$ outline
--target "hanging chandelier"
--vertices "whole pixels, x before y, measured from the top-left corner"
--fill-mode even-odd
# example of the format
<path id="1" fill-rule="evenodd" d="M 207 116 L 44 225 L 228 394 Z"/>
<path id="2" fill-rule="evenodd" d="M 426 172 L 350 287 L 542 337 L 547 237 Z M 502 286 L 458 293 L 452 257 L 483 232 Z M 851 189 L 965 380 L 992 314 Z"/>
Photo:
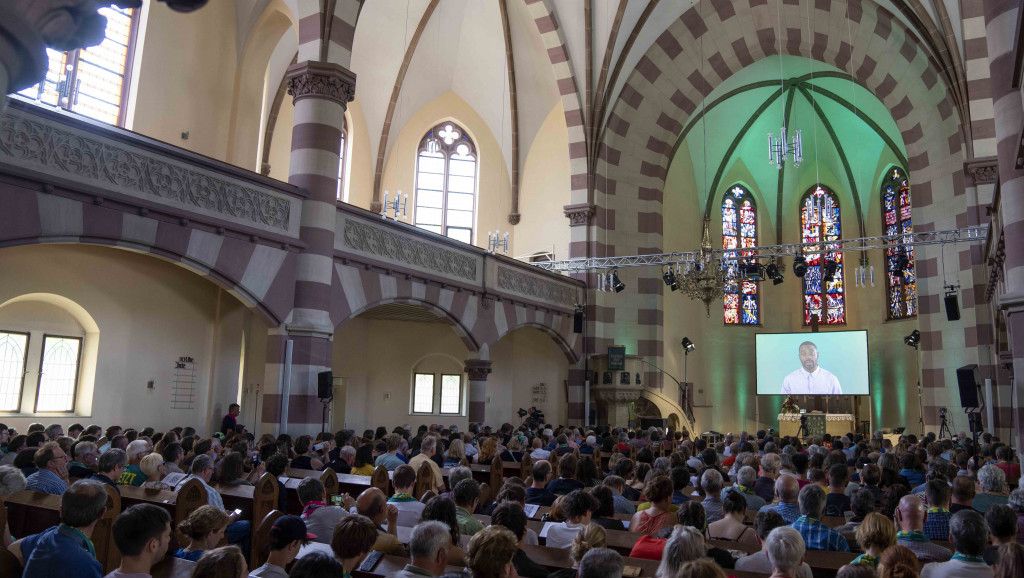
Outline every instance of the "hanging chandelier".
<path id="1" fill-rule="evenodd" d="M 710 318 L 710 304 L 716 300 L 721 300 L 726 282 L 726 271 L 720 262 L 716 262 L 713 258 L 713 252 L 710 240 L 709 226 L 710 220 L 706 216 L 703 221 L 703 228 L 701 245 L 699 250 L 692 260 L 687 263 L 685 270 L 678 279 L 680 288 L 689 298 L 700 301 L 705 305 L 707 317 Z"/>
<path id="2" fill-rule="evenodd" d="M 773 133 L 768 133 L 769 164 L 774 166 L 780 170 L 783 168 L 788 154 L 792 155 L 793 163 L 793 168 L 798 168 L 803 160 L 802 147 L 802 138 L 800 130 L 796 130 L 791 142 L 787 142 L 787 131 L 784 125 L 780 130 L 781 137 L 776 138 Z"/>

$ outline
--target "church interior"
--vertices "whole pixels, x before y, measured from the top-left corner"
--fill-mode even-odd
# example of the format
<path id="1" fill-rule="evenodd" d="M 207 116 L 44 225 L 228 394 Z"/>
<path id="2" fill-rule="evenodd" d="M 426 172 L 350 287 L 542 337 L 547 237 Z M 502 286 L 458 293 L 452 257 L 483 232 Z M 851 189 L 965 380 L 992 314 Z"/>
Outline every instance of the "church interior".
<path id="1" fill-rule="evenodd" d="M 953 432 L 969 430 L 959 393 L 957 369 L 972 365 L 984 395 L 983 428 L 1016 446 L 1024 426 L 1016 369 L 1024 369 L 1024 203 L 1021 8 L 1009 0 L 617 0 L 216 0 L 193 12 L 177 12 L 160 0 L 100 9 L 108 18 L 101 44 L 82 48 L 43 21 L 47 61 L 8 34 L 0 45 L 0 82 L 9 94 L 0 115 L 0 420 L 20 430 L 37 421 L 144 424 L 163 430 L 186 422 L 213 430 L 233 402 L 254 435 L 422 425 L 520 424 L 519 408 L 538 407 L 552 424 L 583 426 L 653 418 L 693 434 L 777 428 L 784 395 L 758 394 L 755 335 L 866 330 L 868 391 L 795 400 L 803 408 L 848 416 L 850 431 L 936 431 L 947 414 Z M 693 255 L 703 250 L 722 266 L 694 266 Z M 846 358 L 833 352 L 830 370 L 842 380 Z M 818 242 L 833 252 L 802 254 L 801 244 Z M 757 258 L 721 251 L 757 247 Z M 718 286 L 700 287 L 703 274 L 718 275 Z M 334 395 L 320 396 L 324 372 Z"/>

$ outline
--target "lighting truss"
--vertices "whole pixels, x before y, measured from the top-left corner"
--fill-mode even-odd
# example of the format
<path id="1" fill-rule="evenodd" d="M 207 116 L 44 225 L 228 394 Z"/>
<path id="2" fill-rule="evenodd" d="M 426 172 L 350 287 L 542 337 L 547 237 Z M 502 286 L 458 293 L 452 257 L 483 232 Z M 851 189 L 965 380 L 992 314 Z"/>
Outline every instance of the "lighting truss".
<path id="1" fill-rule="evenodd" d="M 825 243 L 827 252 L 859 252 L 868 250 L 950 244 L 986 242 L 989 225 L 978 225 L 949 230 L 846 239 Z M 619 268 L 657 266 L 661 267 L 679 264 L 685 265 L 697 262 L 701 252 L 696 251 L 614 257 L 582 258 L 532 263 L 534 266 L 551 271 L 578 272 Z M 813 242 L 744 248 L 744 259 L 768 259 L 795 255 L 799 252 L 810 254 L 822 251 L 820 242 Z M 736 259 L 725 255 L 731 250 L 717 249 L 712 251 L 712 260 Z"/>

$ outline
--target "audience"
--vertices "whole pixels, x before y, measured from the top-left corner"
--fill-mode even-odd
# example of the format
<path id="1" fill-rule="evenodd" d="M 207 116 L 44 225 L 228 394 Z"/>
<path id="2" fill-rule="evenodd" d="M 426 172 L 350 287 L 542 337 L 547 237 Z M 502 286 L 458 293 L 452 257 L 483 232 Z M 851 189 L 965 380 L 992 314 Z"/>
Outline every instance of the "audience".
<path id="1" fill-rule="evenodd" d="M 549 462 L 545 460 L 535 461 L 532 467 L 532 473 L 533 483 L 526 491 L 527 496 L 526 503 L 528 504 L 542 506 L 551 506 L 557 496 L 548 491 L 547 487 L 547 483 L 551 473 L 551 466 Z"/>
<path id="2" fill-rule="evenodd" d="M 196 456 L 191 465 L 190 474 L 181 480 L 175 488 L 175 491 L 179 491 L 183 485 L 194 479 L 199 480 L 207 494 L 207 504 L 214 507 L 223 512 L 224 508 L 223 500 L 219 492 L 209 485 L 214 472 L 214 459 L 205 453 Z M 247 520 L 239 520 L 237 513 L 230 513 L 228 517 L 228 524 L 225 534 L 230 544 L 239 544 L 243 551 L 248 551 L 249 547 L 251 528 L 251 522 Z"/>
<path id="3" fill-rule="evenodd" d="M 803 537 L 806 549 L 849 552 L 850 548 L 845 538 L 834 530 L 823 524 L 820 520 L 825 507 L 826 494 L 818 485 L 811 484 L 800 490 L 798 500 L 801 516 L 791 525 Z"/>
<path id="4" fill-rule="evenodd" d="M 950 487 L 945 481 L 938 479 L 932 479 L 926 483 L 925 494 L 928 506 L 927 515 L 923 530 L 930 540 L 948 540 L 949 528 L 949 521 L 952 515 L 949 509 L 951 493 Z"/>
<path id="5" fill-rule="evenodd" d="M 121 561 L 118 568 L 106 576 L 106 578 L 137 578 L 149 575 L 153 565 L 162 560 L 168 552 L 171 536 L 171 518 L 166 509 L 152 504 L 137 504 L 127 509 L 118 516 L 112 527 L 112 537 L 121 557 Z"/>
<path id="6" fill-rule="evenodd" d="M 624 569 L 624 561 L 621 555 L 615 551 L 605 548 L 596 548 L 591 550 L 581 559 L 577 576 L 579 578 L 622 578 Z"/>
<path id="7" fill-rule="evenodd" d="M 737 472 L 736 479 L 736 483 L 731 486 L 730 492 L 737 492 L 746 500 L 747 509 L 758 510 L 766 505 L 766 500 L 758 496 L 753 490 L 753 486 L 757 478 L 756 470 L 750 466 L 743 466 Z"/>
<path id="8" fill-rule="evenodd" d="M 875 507 L 875 494 L 867 488 L 863 488 L 856 491 L 851 497 L 851 509 L 852 517 L 844 524 L 834 528 L 838 533 L 846 535 L 855 532 L 857 527 L 862 523 L 866 516 L 874 511 Z"/>
<path id="9" fill-rule="evenodd" d="M 979 512 L 984 513 L 993 505 L 1000 504 L 1005 505 L 1008 500 L 1007 496 L 1008 492 L 1005 473 L 999 468 L 994 465 L 985 465 L 978 472 L 978 486 L 983 492 L 975 495 L 971 506 Z"/>
<path id="10" fill-rule="evenodd" d="M 236 546 L 227 546 L 207 551 L 200 557 L 192 571 L 191 578 L 243 578 L 248 574 L 247 564 L 241 549 Z"/>
<path id="11" fill-rule="evenodd" d="M 92 480 L 79 480 L 71 485 L 61 496 L 60 515 L 60 525 L 52 527 L 38 534 L 28 536 L 13 543 L 9 549 L 23 566 L 22 578 L 51 578 L 57 576 L 64 578 L 99 578 L 102 574 L 101 564 L 96 560 L 91 538 L 96 525 L 106 511 L 107 494 L 102 485 Z"/>
<path id="12" fill-rule="evenodd" d="M 629 531 L 637 533 L 653 535 L 663 528 L 673 525 L 672 513 L 670 509 L 673 491 L 673 484 L 667 476 L 657 476 L 648 483 L 644 493 L 652 505 L 647 509 L 639 511 L 632 517 L 629 527 Z"/>
<path id="13" fill-rule="evenodd" d="M 801 567 L 806 549 L 805 542 L 802 538 L 801 532 L 793 527 L 784 527 L 773 529 L 765 540 L 764 547 L 768 561 L 772 564 L 772 576 L 784 576 L 788 577 L 795 576 Z M 807 486 L 808 489 L 815 486 Z"/>
<path id="14" fill-rule="evenodd" d="M 705 497 L 701 504 L 706 512 L 708 523 L 714 523 L 724 517 L 723 504 L 721 499 L 721 495 L 723 487 L 723 478 L 721 474 L 718 470 L 708 468 L 701 477 L 701 487 L 704 493 Z"/>
<path id="15" fill-rule="evenodd" d="M 951 493 L 951 504 L 949 508 L 951 515 L 966 509 L 972 509 L 972 506 L 976 491 L 976 486 L 974 480 L 966 476 L 956 476 L 953 482 Z"/>
<path id="16" fill-rule="evenodd" d="M 550 578 L 573 578 L 577 573 L 580 563 L 587 552 L 593 549 L 606 547 L 607 534 L 603 528 L 595 524 L 589 524 L 583 526 L 572 540 L 568 548 L 569 552 L 569 558 L 573 566 L 550 573 Z"/>
<path id="17" fill-rule="evenodd" d="M 425 505 L 418 500 L 413 495 L 416 479 L 416 474 L 412 467 L 403 463 L 393 470 L 392 481 L 396 493 L 387 502 L 398 510 L 398 526 L 414 527 L 419 520 Z M 398 438 L 397 434 L 389 434 L 389 436 L 394 435 Z"/>
<path id="18" fill-rule="evenodd" d="M 1024 575 L 1024 545 L 1017 543 L 1008 543 L 1000 546 L 995 564 L 993 568 L 995 578 L 1018 578 Z"/>
<path id="19" fill-rule="evenodd" d="M 402 570 L 390 575 L 399 578 L 418 578 L 424 576 L 438 576 L 444 573 L 448 563 L 448 553 L 451 546 L 451 535 L 446 525 L 436 521 L 426 521 L 415 526 L 412 530 L 409 541 L 409 548 L 410 562 Z"/>
<path id="20" fill-rule="evenodd" d="M 837 463 L 830 468 L 828 472 L 828 482 L 829 488 L 826 498 L 825 515 L 839 517 L 844 516 L 846 512 L 851 511 L 851 499 L 845 494 L 849 479 L 848 466 L 844 463 Z"/>
<path id="21" fill-rule="evenodd" d="M 433 473 L 433 485 L 432 489 L 439 494 L 445 490 L 445 484 L 438 464 L 431 459 L 434 455 L 436 450 L 437 438 L 431 436 L 427 436 L 420 442 L 420 453 L 412 457 L 408 464 L 418 473 L 422 464 L 427 463 Z"/>
<path id="22" fill-rule="evenodd" d="M 878 574 L 880 578 L 910 578 L 919 576 L 921 566 L 921 562 L 912 551 L 903 546 L 895 545 L 885 550 L 882 555 L 879 561 L 879 570 Z M 856 565 L 856 567 L 867 568 L 867 566 L 861 565 Z"/>
<path id="23" fill-rule="evenodd" d="M 989 530 L 991 545 L 987 546 L 983 555 L 986 563 L 992 565 L 996 562 L 999 546 L 1010 543 L 1016 543 L 1018 536 L 1017 518 L 1011 507 L 1004 505 L 992 505 L 985 514 L 986 523 Z"/>
<path id="24" fill-rule="evenodd" d="M 473 516 L 480 501 L 480 484 L 471 478 L 458 481 L 453 490 L 453 497 L 456 507 L 456 515 L 461 535 L 472 536 L 484 528 L 483 524 Z"/>
<path id="25" fill-rule="evenodd" d="M 589 489 L 589 493 L 597 502 L 597 507 L 592 514 L 592 522 L 597 524 L 608 530 L 614 530 L 625 531 L 626 527 L 621 520 L 615 518 L 614 501 L 614 493 L 612 489 L 605 485 L 599 485 Z"/>
<path id="26" fill-rule="evenodd" d="M 340 562 L 345 576 L 349 576 L 362 562 L 365 557 L 373 550 L 379 539 L 379 530 L 375 523 L 363 515 L 356 514 L 344 517 L 334 528 L 330 544 L 335 557 Z"/>
<path id="27" fill-rule="evenodd" d="M 762 547 L 760 551 L 737 559 L 735 563 L 736 570 L 769 574 L 773 573 L 773 565 L 768 556 L 766 541 L 771 532 L 777 528 L 785 527 L 786 523 L 781 514 L 776 511 L 762 509 L 757 515 L 754 522 L 757 542 Z M 805 563 L 801 563 L 792 576 L 796 578 L 813 578 L 812 569 Z"/>
<path id="28" fill-rule="evenodd" d="M 67 464 L 69 460 L 68 456 L 60 447 L 58 443 L 50 441 L 45 443 L 35 451 L 33 460 L 37 470 L 26 478 L 27 489 L 33 491 L 56 495 L 62 495 L 68 488 L 68 477 Z"/>
<path id="29" fill-rule="evenodd" d="M 517 549 L 517 540 L 511 531 L 501 526 L 489 526 L 479 532 L 470 540 L 467 551 L 467 573 L 474 578 L 506 578 L 515 576 L 515 569 L 512 561 Z"/>
<path id="30" fill-rule="evenodd" d="M 945 562 L 951 558 L 952 553 L 944 547 L 932 543 L 923 530 L 927 515 L 925 504 L 915 495 L 905 495 L 900 500 L 895 513 L 895 521 L 899 531 L 897 535 L 897 544 L 908 548 L 923 561 L 932 561 Z"/>
<path id="31" fill-rule="evenodd" d="M 610 475 L 604 478 L 603 484 L 611 489 L 613 493 L 614 511 L 615 514 L 623 514 L 631 516 L 636 513 L 636 506 L 628 499 L 623 494 L 625 483 L 624 479 L 616 475 Z"/>
<path id="32" fill-rule="evenodd" d="M 191 561 L 197 561 L 205 551 L 215 547 L 224 536 L 230 519 L 223 510 L 209 505 L 204 505 L 193 511 L 186 520 L 179 522 L 177 528 L 178 532 L 188 537 L 190 541 L 186 547 L 180 548 L 172 554 L 176 557 Z"/>
<path id="33" fill-rule="evenodd" d="M 527 518 L 520 503 L 512 502 L 502 502 L 494 510 L 491 517 L 492 525 L 503 526 L 512 532 L 514 536 L 518 537 L 517 550 L 512 559 L 517 575 L 528 578 L 546 578 L 549 573 L 547 569 L 530 559 L 523 549 L 526 544 L 527 530 Z"/>
<path id="34" fill-rule="evenodd" d="M 724 518 L 709 525 L 708 532 L 711 539 L 737 542 L 740 547 L 754 548 L 758 546 L 755 532 L 752 526 L 744 524 L 746 512 L 746 502 L 739 492 L 730 492 L 723 498 L 723 506 Z"/>
<path id="35" fill-rule="evenodd" d="M 984 517 L 976 511 L 964 510 L 953 515 L 950 520 L 950 538 L 956 551 L 951 560 L 925 564 L 921 572 L 921 578 L 935 578 L 958 577 L 984 578 L 994 576 L 992 568 L 985 562 L 983 555 L 989 539 L 989 533 Z"/>
<path id="36" fill-rule="evenodd" d="M 286 578 L 288 575 L 285 569 L 297 556 L 302 546 L 317 538 L 319 536 L 308 532 L 306 525 L 300 517 L 285 515 L 275 521 L 270 530 L 269 541 L 269 554 L 266 563 L 250 573 L 248 578 Z"/>
<path id="37" fill-rule="evenodd" d="M 397 538 L 397 522 L 398 510 L 393 505 L 389 504 L 383 492 L 377 488 L 371 488 L 362 492 L 356 500 L 357 513 L 372 522 L 377 532 L 377 537 L 371 549 L 381 551 L 388 555 L 406 556 L 406 548 Z M 332 538 L 332 546 L 337 535 L 337 531 Z M 382 528 L 386 521 L 387 529 Z M 335 525 L 336 530 L 341 525 Z"/>
<path id="38" fill-rule="evenodd" d="M 343 494 L 343 500 L 344 506 L 328 505 L 326 491 L 320 479 L 313 477 L 302 479 L 295 490 L 302 508 L 301 519 L 309 532 L 315 536 L 309 539 L 319 543 L 330 544 L 334 528 L 340 520 L 348 514 L 348 510 L 354 505 L 354 500 L 347 494 Z"/>
<path id="39" fill-rule="evenodd" d="M 856 541 L 864 553 L 856 557 L 850 564 L 863 564 L 877 569 L 880 555 L 888 548 L 896 544 L 896 531 L 892 522 L 880 514 L 873 512 L 866 516 L 864 520 L 856 529 Z"/>
<path id="40" fill-rule="evenodd" d="M 672 577 L 679 575 L 680 567 L 686 562 L 704 557 L 706 553 L 706 546 L 704 537 L 700 531 L 692 527 L 679 525 L 675 527 L 665 544 L 658 569 L 657 576 Z"/>

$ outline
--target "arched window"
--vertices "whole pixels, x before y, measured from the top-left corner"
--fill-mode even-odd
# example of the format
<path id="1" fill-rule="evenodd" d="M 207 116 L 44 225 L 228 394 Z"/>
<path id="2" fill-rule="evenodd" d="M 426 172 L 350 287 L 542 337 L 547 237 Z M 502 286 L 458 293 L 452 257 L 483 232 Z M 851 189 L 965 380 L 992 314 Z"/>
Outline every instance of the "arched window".
<path id="1" fill-rule="evenodd" d="M 105 38 L 98 46 L 64 52 L 47 49 L 48 67 L 45 78 L 42 82 L 18 93 L 32 99 L 114 125 L 124 126 L 128 92 L 126 88 L 130 81 L 131 68 L 130 64 L 138 31 L 138 15 L 136 10 L 111 7 L 102 7 L 98 12 L 107 18 Z"/>
<path id="2" fill-rule="evenodd" d="M 914 264 L 914 253 L 912 245 L 901 249 L 886 249 L 886 276 L 888 304 L 888 319 L 901 319 L 915 316 L 917 312 L 916 303 L 916 274 Z M 894 167 L 887 175 L 882 187 L 882 207 L 883 229 L 886 236 L 909 234 L 913 233 L 911 201 L 909 182 L 903 170 Z M 901 253 L 905 253 L 909 263 L 900 274 L 897 263 Z"/>
<path id="3" fill-rule="evenodd" d="M 475 146 L 464 129 L 451 122 L 444 122 L 427 133 L 420 143 L 417 161 L 415 226 L 468 243 L 473 243 L 475 212 L 477 154 Z"/>
<path id="4" fill-rule="evenodd" d="M 750 251 L 741 251 L 745 248 L 757 247 L 756 206 L 751 194 L 743 186 L 735 185 L 725 193 L 722 208 L 723 238 L 723 249 L 730 250 L 726 263 L 727 271 L 727 279 L 724 298 L 724 324 L 736 324 L 755 325 L 759 323 L 759 310 L 758 287 L 757 282 L 741 278 L 739 274 L 739 264 L 747 261 L 736 258 L 750 255 Z"/>
<path id="5" fill-rule="evenodd" d="M 806 193 L 801 202 L 802 243 L 824 243 L 824 246 L 810 246 L 803 251 L 808 265 L 804 280 L 804 309 L 805 323 L 810 325 L 812 316 L 817 316 L 820 324 L 842 324 L 846 322 L 842 254 L 830 243 L 841 239 L 840 207 L 836 194 L 818 184 Z"/>
<path id="6" fill-rule="evenodd" d="M 347 131 L 347 121 L 341 131 L 339 154 L 339 164 L 337 194 L 337 200 L 345 202 L 348 202 L 348 181 L 347 183 L 348 168 L 347 163 L 350 157 L 349 150 L 350 143 Z"/>

